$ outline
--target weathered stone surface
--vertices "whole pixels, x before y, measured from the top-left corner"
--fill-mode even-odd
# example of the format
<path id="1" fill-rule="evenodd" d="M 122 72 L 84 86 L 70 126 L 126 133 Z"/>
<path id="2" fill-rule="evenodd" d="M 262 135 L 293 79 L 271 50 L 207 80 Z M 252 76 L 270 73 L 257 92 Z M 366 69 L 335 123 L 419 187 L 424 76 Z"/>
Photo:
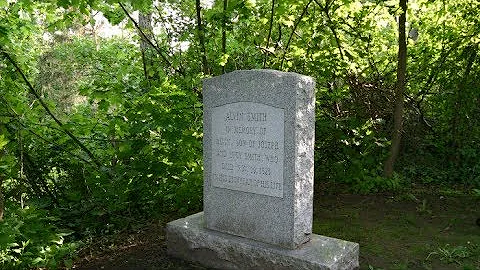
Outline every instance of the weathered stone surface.
<path id="1" fill-rule="evenodd" d="M 288 73 L 270 70 L 237 71 L 205 80 L 203 89 L 204 107 L 204 209 L 207 228 L 288 248 L 293 249 L 308 241 L 311 233 L 313 206 L 313 163 L 315 98 L 314 91 L 314 82 L 312 78 L 294 73 Z"/>
<path id="2" fill-rule="evenodd" d="M 293 250 L 281 248 L 249 239 L 205 229 L 203 211 L 191 216 L 171 222 L 167 226 L 168 253 L 173 256 L 200 263 L 208 267 L 220 269 L 314 269 L 333 269 L 337 270 L 344 269 L 357 269 L 359 248 L 358 244 L 346 241 L 312 234 L 310 241 Z"/>

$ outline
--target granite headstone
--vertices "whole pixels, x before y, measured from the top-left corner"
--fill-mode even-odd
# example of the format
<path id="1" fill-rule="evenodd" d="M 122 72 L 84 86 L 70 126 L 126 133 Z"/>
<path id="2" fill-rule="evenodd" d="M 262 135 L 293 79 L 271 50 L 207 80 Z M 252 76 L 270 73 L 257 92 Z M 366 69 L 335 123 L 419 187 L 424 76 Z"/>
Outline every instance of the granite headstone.
<path id="1" fill-rule="evenodd" d="M 250 70 L 234 72 L 205 80 L 203 88 L 204 110 L 204 212 L 167 224 L 167 238 L 168 252 L 175 256 L 196 261 L 211 267 L 230 269 L 287 269 L 300 266 L 304 269 L 350 269 L 358 267 L 358 244 L 312 234 L 314 150 L 315 103 L 314 80 L 307 76 L 270 70 Z"/>

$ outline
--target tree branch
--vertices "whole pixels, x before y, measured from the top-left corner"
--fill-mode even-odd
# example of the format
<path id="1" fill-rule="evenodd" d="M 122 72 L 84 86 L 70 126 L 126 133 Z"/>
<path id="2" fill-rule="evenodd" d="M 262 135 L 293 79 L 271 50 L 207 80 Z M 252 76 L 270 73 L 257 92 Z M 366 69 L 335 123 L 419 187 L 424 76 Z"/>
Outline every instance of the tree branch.
<path id="1" fill-rule="evenodd" d="M 185 75 L 184 71 L 175 68 L 172 64 L 158 47 L 151 41 L 143 31 L 136 21 L 134 19 L 128 12 L 122 3 L 118 2 L 120 6 L 124 12 L 134 25 L 135 27 L 150 46 L 155 49 L 160 56 L 165 62 L 168 66 L 172 68 L 177 72 L 184 76 Z"/>
<path id="2" fill-rule="evenodd" d="M 342 59 L 343 60 L 345 60 L 339 38 L 334 27 L 333 26 L 333 22 L 328 11 L 329 11 L 329 4 L 327 3 L 324 8 L 318 0 L 314 0 L 316 3 L 325 14 L 326 14 L 328 22 L 328 27 L 332 32 L 336 41 L 339 52 Z"/>
<path id="3" fill-rule="evenodd" d="M 301 14 L 297 20 L 296 21 L 293 28 L 286 45 L 283 55 L 281 60 L 280 69 L 283 69 L 283 65 L 285 58 L 287 52 L 291 41 L 294 34 L 298 25 L 301 21 L 307 10 L 309 6 L 313 0 L 310 0 L 306 5 L 303 10 Z"/>
<path id="4" fill-rule="evenodd" d="M 63 123 L 58 119 L 48 107 L 47 105 L 36 91 L 23 72 L 18 65 L 4 49 L 0 45 L 0 49 L 5 58 L 15 67 L 18 73 L 19 73 L 26 84 L 29 91 L 36 98 L 47 113 L 55 121 L 65 134 L 67 134 L 90 158 L 97 166 L 97 167 L 101 167 L 102 165 L 90 150 L 72 134 L 69 130 L 65 128 Z"/>

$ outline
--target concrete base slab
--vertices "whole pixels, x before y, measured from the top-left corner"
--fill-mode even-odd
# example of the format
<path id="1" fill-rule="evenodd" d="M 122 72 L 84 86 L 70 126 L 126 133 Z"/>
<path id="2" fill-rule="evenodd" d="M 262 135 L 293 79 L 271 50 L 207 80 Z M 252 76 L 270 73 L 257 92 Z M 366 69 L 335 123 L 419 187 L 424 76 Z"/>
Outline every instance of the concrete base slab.
<path id="1" fill-rule="evenodd" d="M 168 223 L 166 228 L 167 238 L 167 252 L 172 256 L 199 263 L 208 267 L 220 269 L 318 269 L 326 270 L 359 269 L 359 244 L 328 237 L 313 234 L 310 241 L 304 244 L 297 249 L 286 249 L 245 238 L 206 229 L 203 214 L 202 212 Z"/>

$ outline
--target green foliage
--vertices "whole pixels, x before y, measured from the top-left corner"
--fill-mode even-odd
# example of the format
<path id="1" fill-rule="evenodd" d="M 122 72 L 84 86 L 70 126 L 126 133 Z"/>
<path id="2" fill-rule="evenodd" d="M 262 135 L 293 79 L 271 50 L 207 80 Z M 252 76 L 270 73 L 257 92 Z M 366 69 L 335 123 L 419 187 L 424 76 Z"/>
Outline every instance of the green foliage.
<path id="1" fill-rule="evenodd" d="M 316 130 L 316 148 L 315 155 L 316 172 L 318 179 L 326 179 L 340 183 L 346 183 L 354 190 L 364 193 L 387 190 L 396 190 L 399 186 L 398 178 L 387 179 L 381 176 L 383 168 L 382 163 L 383 159 L 386 155 L 388 141 L 384 138 L 378 138 L 375 133 L 373 121 L 361 122 L 357 119 L 350 118 L 339 124 L 338 122 L 317 117 Z M 339 140 L 341 144 L 338 145 Z"/>
<path id="2" fill-rule="evenodd" d="M 95 156 L 100 157 L 105 167 L 99 170 L 85 171 L 85 166 L 67 152 L 61 152 L 47 160 L 38 159 L 51 151 L 43 145 L 37 145 L 32 151 L 39 154 L 35 162 L 42 167 L 55 169 L 43 172 L 52 183 L 63 188 L 64 211 L 58 214 L 71 222 L 66 225 L 76 230 L 89 233 L 96 232 L 112 232 L 119 230 L 131 221 L 124 216 L 148 216 L 150 212 L 160 208 L 164 211 L 176 211 L 185 212 L 199 209 L 201 198 L 202 175 L 201 154 L 201 105 L 191 89 L 182 90 L 165 76 L 159 80 L 157 85 L 147 87 L 142 80 L 142 70 L 138 61 L 139 53 L 133 46 L 118 40 L 105 41 L 97 50 L 95 44 L 89 39 L 79 39 L 59 46 L 49 53 L 57 62 L 64 63 L 66 72 L 78 66 L 82 66 L 82 72 L 72 85 L 79 95 L 89 98 L 73 106 L 59 99 L 56 104 L 64 103 L 68 117 L 65 125 L 81 139 L 89 149 L 94 149 Z M 53 134 L 58 148 L 75 150 L 70 141 Z M 99 218 L 105 220 L 109 225 L 108 231 L 98 222 Z M 51 127 L 54 123 L 46 120 L 45 125 Z M 46 129 L 46 137 L 53 129 Z M 52 80 L 47 80 L 52 87 Z"/>
<path id="3" fill-rule="evenodd" d="M 71 266 L 73 253 L 80 243 L 64 241 L 73 232 L 64 230 L 59 230 L 55 225 L 51 225 L 56 221 L 56 218 L 49 216 L 47 212 L 33 207 L 27 207 L 23 209 L 17 208 L 12 204 L 11 207 L 7 207 L 8 214 L 0 224 L 0 266 L 4 269 L 23 269 L 32 267 L 54 269 L 64 266 L 68 267 Z"/>

